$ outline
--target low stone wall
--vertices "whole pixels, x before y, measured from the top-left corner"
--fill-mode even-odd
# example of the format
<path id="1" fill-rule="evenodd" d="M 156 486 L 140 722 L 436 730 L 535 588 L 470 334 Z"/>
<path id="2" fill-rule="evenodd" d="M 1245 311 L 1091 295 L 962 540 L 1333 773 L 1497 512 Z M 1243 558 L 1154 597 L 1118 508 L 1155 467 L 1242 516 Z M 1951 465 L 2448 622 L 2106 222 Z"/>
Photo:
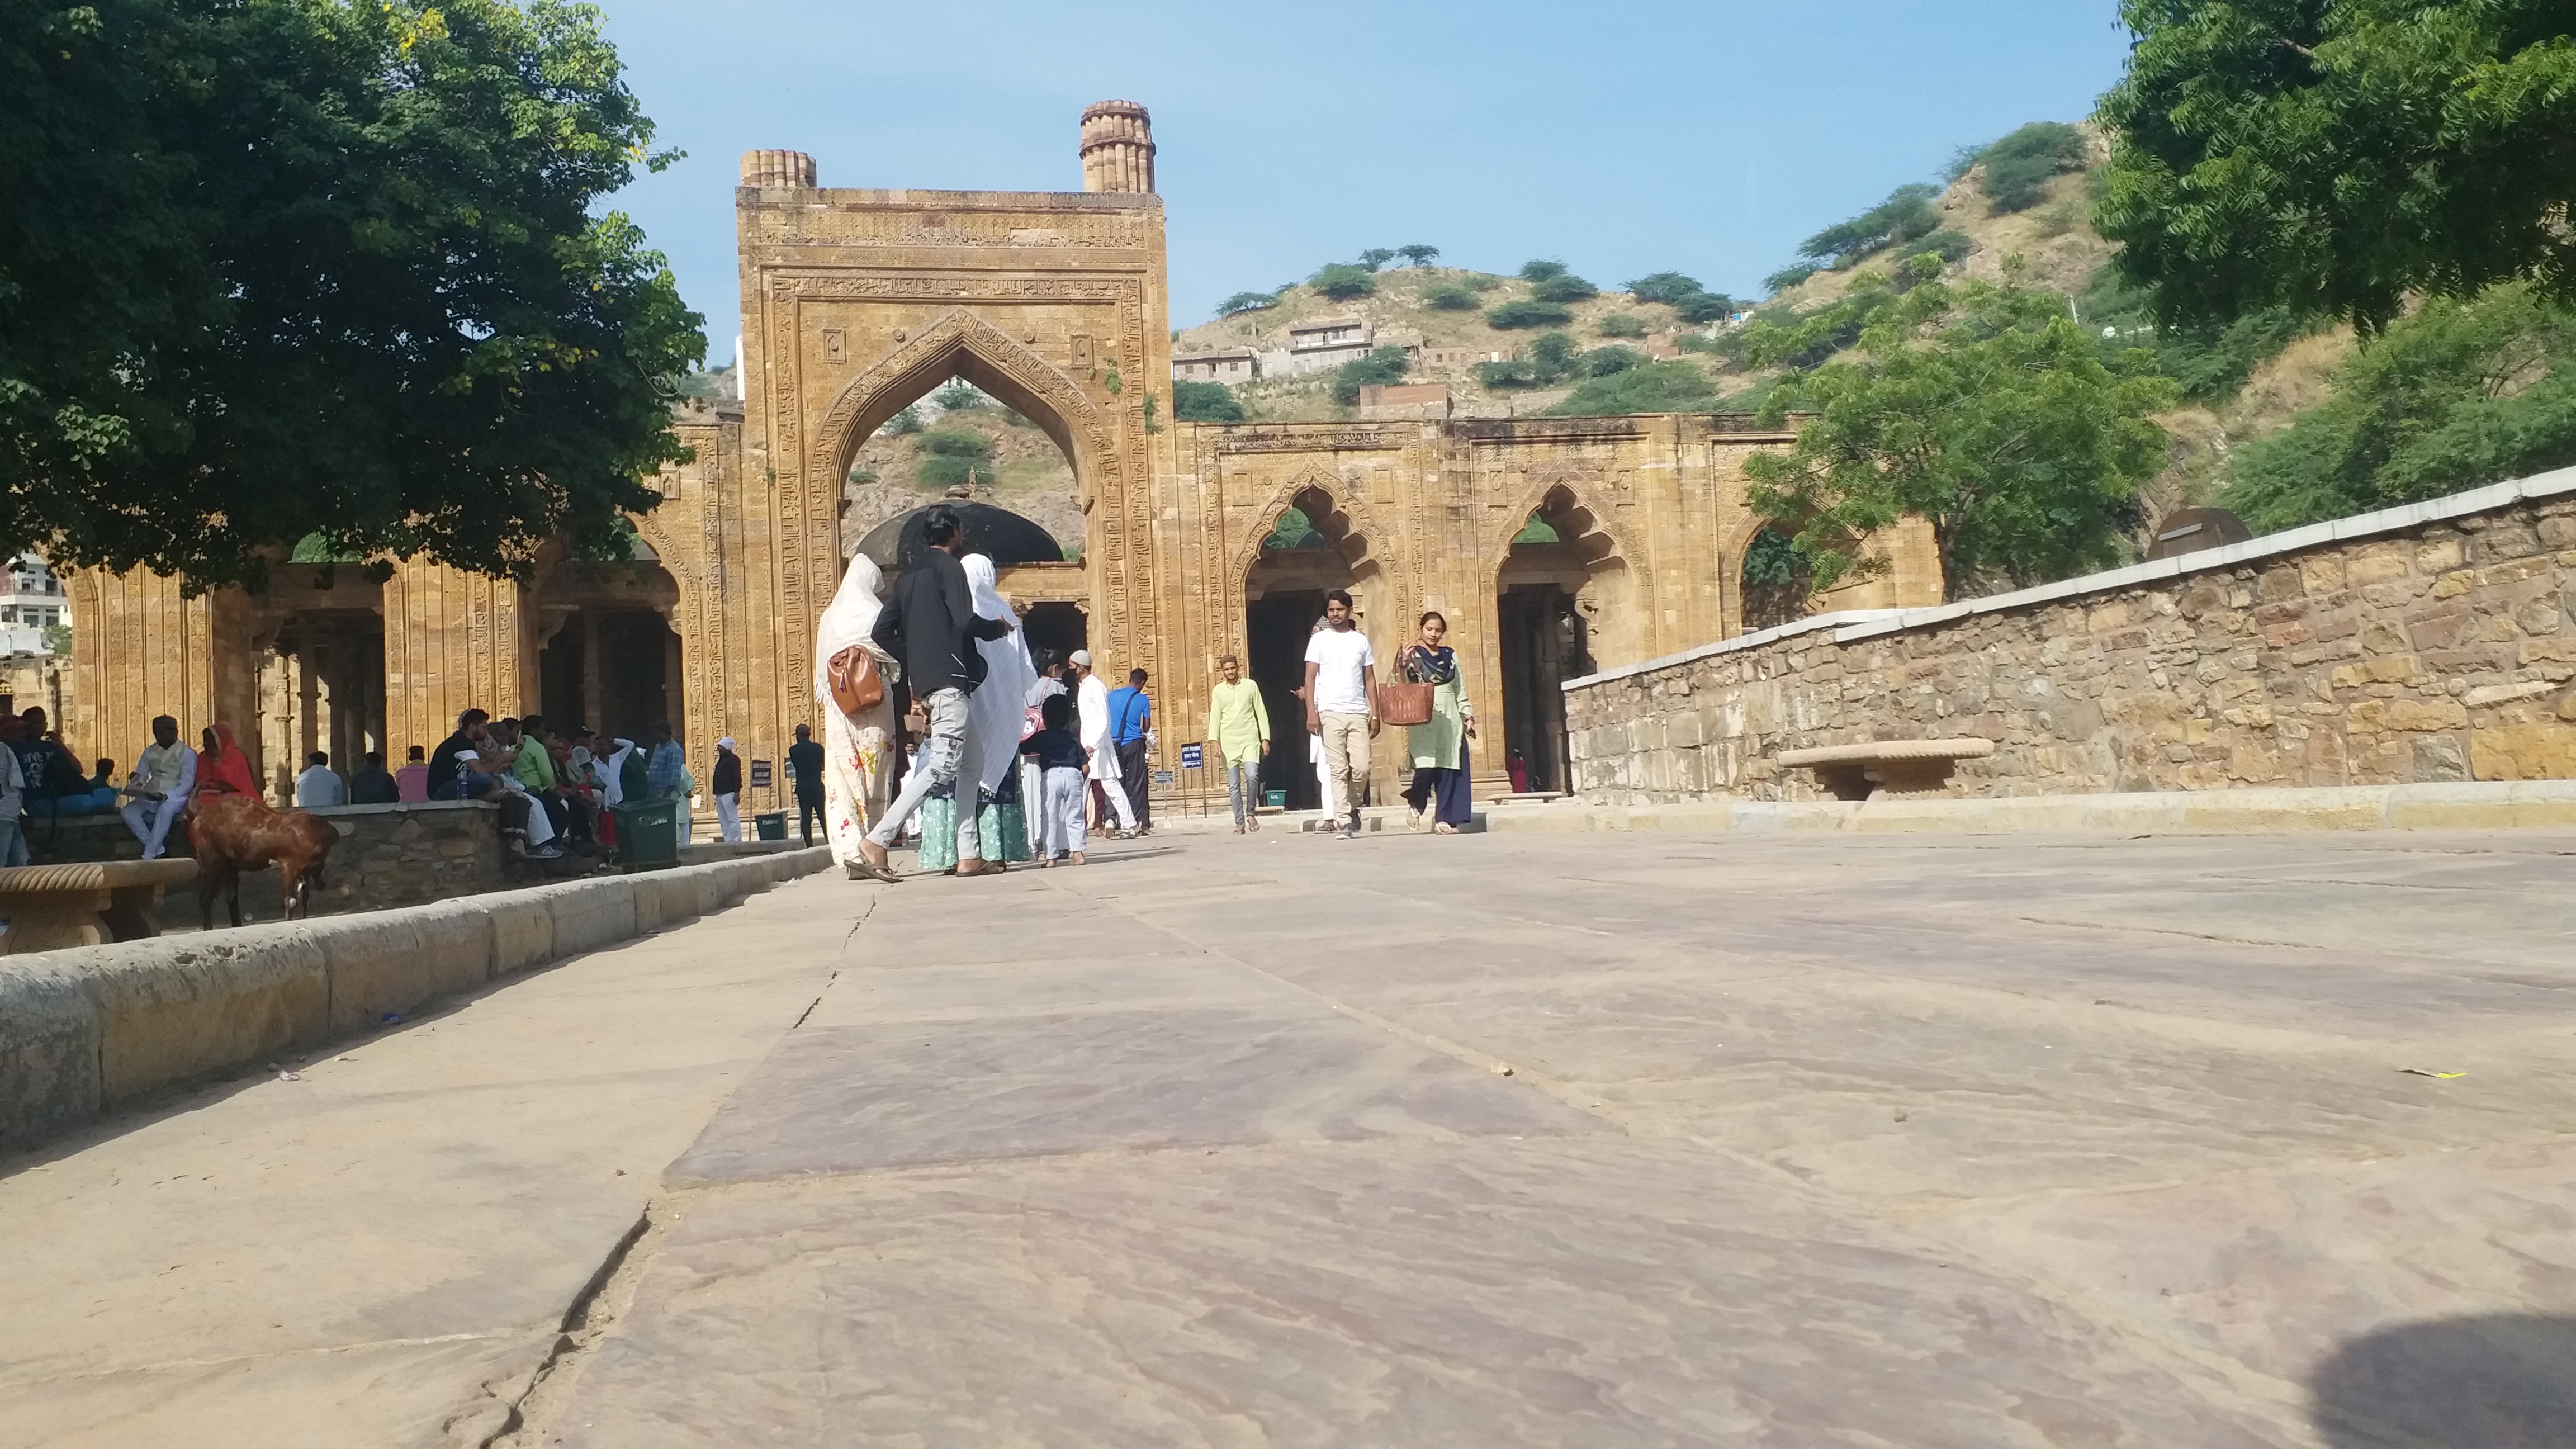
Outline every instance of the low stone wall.
<path id="1" fill-rule="evenodd" d="M 395 909 L 0 959 L 0 1144 L 23 1145 L 175 1085 L 248 1067 L 376 1026 L 388 1016 L 487 981 L 689 920 L 831 864 L 829 850 L 817 847 L 626 876 L 596 878 Z"/>
<path id="2" fill-rule="evenodd" d="M 331 822 L 341 832 L 313 905 L 318 915 L 427 903 L 497 890 L 506 885 L 497 805 L 480 801 L 437 801 L 411 804 L 321 807 L 308 812 Z M 140 843 L 117 814 L 29 820 L 29 843 L 38 863 L 140 859 Z M 279 885 L 274 869 L 244 876 L 242 903 L 252 917 L 273 918 L 280 913 Z M 173 855 L 189 855 L 184 831 L 174 827 L 168 842 Z M 193 919 L 193 895 L 185 889 L 171 894 L 192 901 L 184 915 Z"/>
<path id="3" fill-rule="evenodd" d="M 1974 736 L 1997 742 L 1992 757 L 1960 762 L 1949 795 L 1996 796 L 2576 778 L 2576 468 L 2552 474 L 2002 596 L 1933 608 L 1826 616 L 1566 684 L 1570 741 L 1579 798 L 1597 805 L 1721 798 L 1819 799 L 1811 772 L 1776 767 L 1780 750 L 1872 740 Z"/>

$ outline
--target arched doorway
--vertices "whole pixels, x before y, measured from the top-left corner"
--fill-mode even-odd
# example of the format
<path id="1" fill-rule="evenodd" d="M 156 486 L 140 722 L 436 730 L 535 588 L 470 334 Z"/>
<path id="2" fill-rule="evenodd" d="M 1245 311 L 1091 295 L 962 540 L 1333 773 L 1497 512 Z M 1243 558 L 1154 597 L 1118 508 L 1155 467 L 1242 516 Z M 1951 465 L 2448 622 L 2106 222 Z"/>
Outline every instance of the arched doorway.
<path id="1" fill-rule="evenodd" d="M 1303 701 L 1296 692 L 1304 683 L 1306 642 L 1324 613 L 1327 593 L 1339 588 L 1353 595 L 1355 611 L 1365 629 L 1372 601 L 1385 592 L 1385 569 L 1372 553 L 1368 540 L 1325 488 L 1311 485 L 1298 491 L 1272 524 L 1245 575 L 1245 672 L 1260 687 L 1272 727 L 1272 752 L 1260 771 L 1263 789 L 1284 791 L 1289 809 L 1319 809 L 1320 784 L 1312 762 Z"/>
<path id="2" fill-rule="evenodd" d="M 1767 522 L 1753 534 L 1739 563 L 1738 577 L 1741 582 L 1741 633 L 1751 633 L 1789 623 L 1809 615 L 1814 589 L 1812 566 L 1792 546 L 1790 532 Z"/>
<path id="3" fill-rule="evenodd" d="M 1562 684 L 1634 655 L 1645 623 L 1634 615 L 1630 571 L 1614 537 L 1571 488 L 1560 484 L 1544 494 L 1512 541 L 1495 578 L 1503 702 L 1502 767 L 1508 772 L 1517 759 L 1523 787 L 1531 791 L 1563 793 L 1572 790 Z"/>

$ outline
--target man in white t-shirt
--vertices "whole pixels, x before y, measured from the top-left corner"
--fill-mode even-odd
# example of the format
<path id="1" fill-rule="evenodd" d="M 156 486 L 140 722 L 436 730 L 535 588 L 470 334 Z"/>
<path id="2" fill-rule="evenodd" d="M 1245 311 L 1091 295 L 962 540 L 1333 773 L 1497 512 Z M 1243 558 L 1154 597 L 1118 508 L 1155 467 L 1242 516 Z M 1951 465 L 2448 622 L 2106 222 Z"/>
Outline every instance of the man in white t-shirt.
<path id="1" fill-rule="evenodd" d="M 1328 777 L 1336 784 L 1341 811 L 1336 834 L 1343 839 L 1356 838 L 1360 802 L 1370 766 L 1370 742 L 1379 728 L 1373 653 L 1365 635 L 1353 626 L 1351 595 L 1338 589 L 1327 595 L 1327 629 L 1312 635 L 1305 653 L 1308 728 L 1323 740 Z"/>

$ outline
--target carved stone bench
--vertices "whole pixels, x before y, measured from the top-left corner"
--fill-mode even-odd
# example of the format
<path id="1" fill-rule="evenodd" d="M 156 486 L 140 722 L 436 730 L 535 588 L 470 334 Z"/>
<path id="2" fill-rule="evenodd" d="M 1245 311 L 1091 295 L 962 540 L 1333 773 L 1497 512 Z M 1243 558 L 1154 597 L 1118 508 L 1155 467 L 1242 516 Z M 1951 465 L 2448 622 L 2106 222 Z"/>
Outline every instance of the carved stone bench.
<path id="1" fill-rule="evenodd" d="M 1940 793 L 1958 760 L 1989 757 L 1995 750 L 1994 741 L 1981 738 L 1875 741 L 1785 751 L 1774 758 L 1781 767 L 1812 769 L 1819 785 L 1838 800 L 1864 800 L 1879 792 L 1902 794 Z"/>
<path id="2" fill-rule="evenodd" d="M 165 886 L 195 879 L 198 863 L 182 857 L 151 861 L 107 862 L 0 868 L 0 914 L 9 924 L 0 935 L 0 956 L 159 936 L 156 914 Z"/>

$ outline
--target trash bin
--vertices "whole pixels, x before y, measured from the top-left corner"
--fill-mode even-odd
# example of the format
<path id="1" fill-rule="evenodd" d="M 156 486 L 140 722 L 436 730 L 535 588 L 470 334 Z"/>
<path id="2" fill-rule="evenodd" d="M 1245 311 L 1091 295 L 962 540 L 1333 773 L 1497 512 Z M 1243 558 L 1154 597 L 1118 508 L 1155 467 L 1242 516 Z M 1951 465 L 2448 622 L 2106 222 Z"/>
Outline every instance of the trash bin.
<path id="1" fill-rule="evenodd" d="M 677 798 L 623 803 L 609 807 L 614 819 L 622 862 L 630 868 L 676 865 L 678 861 L 679 812 L 686 804 Z"/>
<path id="2" fill-rule="evenodd" d="M 1277 809 L 1285 809 L 1287 802 L 1287 793 L 1285 789 L 1271 789 L 1264 792 L 1263 800 L 1267 807 Z"/>
<path id="3" fill-rule="evenodd" d="M 763 841 L 783 841 L 788 837 L 785 812 L 758 813 L 754 818 L 757 839 Z"/>

